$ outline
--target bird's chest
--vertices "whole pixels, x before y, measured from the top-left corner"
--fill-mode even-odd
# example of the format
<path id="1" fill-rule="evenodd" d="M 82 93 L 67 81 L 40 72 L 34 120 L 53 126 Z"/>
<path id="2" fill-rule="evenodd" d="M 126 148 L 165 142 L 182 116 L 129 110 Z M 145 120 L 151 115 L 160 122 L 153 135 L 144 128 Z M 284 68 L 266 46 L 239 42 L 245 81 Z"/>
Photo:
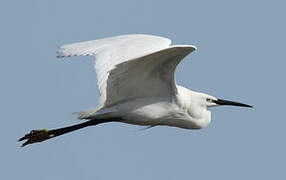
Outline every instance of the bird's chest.
<path id="1" fill-rule="evenodd" d="M 160 125 L 163 120 L 168 119 L 172 117 L 172 104 L 165 102 L 156 102 L 158 103 L 153 103 L 141 106 L 137 108 L 131 109 L 133 110 L 128 111 L 128 113 L 124 113 L 124 119 L 127 119 L 129 124 L 130 123 L 140 125 Z"/>
<path id="2" fill-rule="evenodd" d="M 198 129 L 198 127 L 195 122 L 195 119 L 194 119 L 188 115 L 188 113 L 181 109 L 175 104 L 166 102 L 157 102 L 159 103 L 154 103 L 142 106 L 126 113 L 125 114 L 124 119 L 126 119 L 126 122 L 131 124 L 142 125 L 152 125 L 150 126 L 163 125 L 170 126 L 179 127 L 187 129 Z"/>

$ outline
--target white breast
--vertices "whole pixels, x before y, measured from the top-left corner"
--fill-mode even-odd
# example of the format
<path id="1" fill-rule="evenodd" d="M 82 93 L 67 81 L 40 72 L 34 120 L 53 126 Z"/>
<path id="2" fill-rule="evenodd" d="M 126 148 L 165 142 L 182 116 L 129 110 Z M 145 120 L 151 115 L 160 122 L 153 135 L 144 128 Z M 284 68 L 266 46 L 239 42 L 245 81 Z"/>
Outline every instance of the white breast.
<path id="1" fill-rule="evenodd" d="M 127 101 L 110 107 L 108 108 L 104 108 L 94 113 L 89 115 L 89 118 L 99 118 L 118 117 L 122 117 L 125 121 L 123 122 L 137 125 L 152 126 L 162 125 L 178 127 L 188 129 L 199 129 L 204 127 L 209 123 L 203 119 L 198 119 L 194 118 L 188 114 L 187 110 L 182 108 L 173 102 L 169 102 L 167 98 L 161 97 L 156 97 L 152 98 L 139 98 L 131 101 Z"/>

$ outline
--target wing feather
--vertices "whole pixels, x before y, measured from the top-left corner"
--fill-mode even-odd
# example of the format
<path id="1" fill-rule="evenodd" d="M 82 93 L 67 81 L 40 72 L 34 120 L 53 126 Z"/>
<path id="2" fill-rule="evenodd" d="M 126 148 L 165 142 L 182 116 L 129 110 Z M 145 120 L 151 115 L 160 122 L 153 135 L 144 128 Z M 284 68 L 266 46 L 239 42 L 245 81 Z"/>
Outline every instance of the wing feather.
<path id="1" fill-rule="evenodd" d="M 186 55 L 195 50 L 194 46 L 170 46 L 171 42 L 169 39 L 161 37 L 148 35 L 125 35 L 90 41 L 65 45 L 60 47 L 57 57 L 63 57 L 78 56 L 91 55 L 95 56 L 95 68 L 97 73 L 98 85 L 101 94 L 100 101 L 100 106 L 109 106 L 119 102 L 134 98 L 149 96 L 164 95 L 170 95 L 175 93 L 176 89 L 174 79 L 174 72 L 177 65 Z"/>
<path id="2" fill-rule="evenodd" d="M 168 97 L 170 101 L 176 95 L 177 91 L 175 80 L 175 70 L 177 66 L 183 58 L 191 52 L 195 50 L 195 46 L 176 45 L 167 48 L 142 57 L 129 61 L 119 64 L 115 68 L 110 71 L 107 83 L 106 93 L 108 98 L 106 99 L 105 106 L 109 106 L 120 102 L 136 98 L 151 97 Z"/>

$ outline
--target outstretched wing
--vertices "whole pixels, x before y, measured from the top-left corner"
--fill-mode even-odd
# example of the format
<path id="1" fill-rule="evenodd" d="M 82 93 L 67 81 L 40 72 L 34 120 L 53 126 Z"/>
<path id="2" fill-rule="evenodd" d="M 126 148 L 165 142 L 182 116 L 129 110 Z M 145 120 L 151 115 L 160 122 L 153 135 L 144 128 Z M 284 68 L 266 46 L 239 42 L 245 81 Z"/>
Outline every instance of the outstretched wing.
<path id="1" fill-rule="evenodd" d="M 99 90 L 101 94 L 100 103 L 103 106 L 109 106 L 129 99 L 150 96 L 170 96 L 170 97 L 176 93 L 176 88 L 174 78 L 174 72 L 177 65 L 186 55 L 195 50 L 195 46 L 170 46 L 171 41 L 169 39 L 155 36 L 145 35 L 125 35 L 85 42 L 77 43 L 61 46 L 58 52 L 58 57 L 64 57 L 84 55 L 95 55 L 95 67 L 97 74 Z"/>

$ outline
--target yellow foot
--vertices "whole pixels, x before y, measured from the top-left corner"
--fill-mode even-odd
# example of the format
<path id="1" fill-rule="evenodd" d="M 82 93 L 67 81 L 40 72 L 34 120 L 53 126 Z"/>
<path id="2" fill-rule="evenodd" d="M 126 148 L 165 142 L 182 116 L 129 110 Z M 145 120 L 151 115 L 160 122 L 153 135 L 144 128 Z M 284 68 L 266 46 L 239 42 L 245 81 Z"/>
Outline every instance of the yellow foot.
<path id="1" fill-rule="evenodd" d="M 51 134 L 50 131 L 51 130 L 46 129 L 43 129 L 39 130 L 33 130 L 28 134 L 27 134 L 23 137 L 18 140 L 19 141 L 28 140 L 22 144 L 22 147 L 27 145 L 30 144 L 44 141 L 45 140 L 49 139 L 55 136 L 53 135 L 55 134 Z"/>

